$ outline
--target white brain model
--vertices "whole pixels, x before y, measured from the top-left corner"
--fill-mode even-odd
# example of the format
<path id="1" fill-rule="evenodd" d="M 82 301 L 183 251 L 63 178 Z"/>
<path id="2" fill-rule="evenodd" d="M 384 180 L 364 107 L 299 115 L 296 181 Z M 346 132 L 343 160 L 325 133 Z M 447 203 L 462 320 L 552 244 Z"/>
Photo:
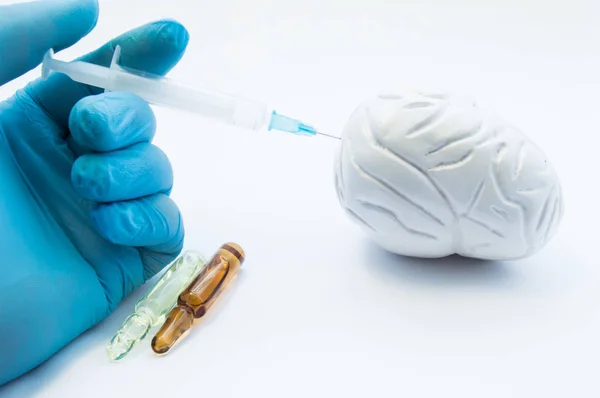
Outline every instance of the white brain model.
<path id="1" fill-rule="evenodd" d="M 561 186 L 554 169 L 539 148 L 514 127 L 486 115 L 473 103 L 449 97 L 411 92 L 400 96 L 381 96 L 359 107 L 346 125 L 335 167 L 336 186 L 340 202 L 347 212 L 377 244 L 387 250 L 402 255 L 431 258 L 455 254 L 480 259 L 516 259 L 530 256 L 542 248 L 555 234 L 563 214 L 563 200 Z"/>

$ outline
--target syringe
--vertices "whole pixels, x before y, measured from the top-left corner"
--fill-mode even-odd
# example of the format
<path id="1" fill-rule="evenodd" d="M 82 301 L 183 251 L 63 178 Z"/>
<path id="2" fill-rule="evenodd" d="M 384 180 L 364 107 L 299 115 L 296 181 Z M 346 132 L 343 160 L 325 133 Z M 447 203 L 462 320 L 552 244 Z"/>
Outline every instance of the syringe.
<path id="1" fill-rule="evenodd" d="M 333 138 L 340 138 L 319 132 L 313 127 L 295 119 L 279 114 L 264 103 L 228 95 L 198 90 L 176 83 L 167 78 L 119 66 L 120 47 L 116 46 L 110 68 L 82 61 L 65 62 L 54 58 L 54 53 L 52 49 L 44 55 L 42 67 L 42 78 L 46 79 L 52 71 L 64 74 L 77 82 L 111 91 L 129 92 L 138 96 L 151 104 L 185 110 L 232 125 L 257 131 L 262 129 L 283 131 L 299 135 L 310 136 L 321 135 Z"/>

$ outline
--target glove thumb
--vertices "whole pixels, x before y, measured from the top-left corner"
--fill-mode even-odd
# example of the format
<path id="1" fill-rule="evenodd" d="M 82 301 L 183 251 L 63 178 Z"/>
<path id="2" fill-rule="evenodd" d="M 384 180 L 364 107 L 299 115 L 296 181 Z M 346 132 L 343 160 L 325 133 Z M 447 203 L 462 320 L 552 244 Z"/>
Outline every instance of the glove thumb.
<path id="1" fill-rule="evenodd" d="M 85 36 L 95 27 L 98 16 L 98 0 L 43 0 L 0 7 L 0 71 L 0 86 L 18 77 L 36 67 L 40 64 L 46 51 L 51 48 L 58 51 L 71 46 Z"/>

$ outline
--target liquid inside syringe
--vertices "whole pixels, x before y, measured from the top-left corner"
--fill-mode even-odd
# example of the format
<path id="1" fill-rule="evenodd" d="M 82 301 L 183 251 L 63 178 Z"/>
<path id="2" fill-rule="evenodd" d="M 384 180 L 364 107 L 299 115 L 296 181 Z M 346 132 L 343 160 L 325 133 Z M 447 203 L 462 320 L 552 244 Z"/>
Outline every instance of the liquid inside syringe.
<path id="1" fill-rule="evenodd" d="M 55 59 L 53 51 L 48 51 L 44 57 L 42 68 L 42 75 L 44 79 L 52 72 L 62 73 L 68 76 L 73 80 L 81 83 L 111 91 L 129 92 L 138 96 L 151 104 L 189 111 L 228 124 L 257 131 L 262 130 L 276 130 L 304 136 L 313 136 L 320 135 L 336 139 L 340 138 L 319 132 L 315 128 L 296 119 L 279 114 L 275 111 L 270 109 L 267 104 L 238 97 L 198 90 L 176 83 L 164 77 L 150 75 L 144 72 L 124 68 L 118 65 L 121 48 L 117 46 L 110 67 L 106 67 L 81 61 L 66 62 Z"/>

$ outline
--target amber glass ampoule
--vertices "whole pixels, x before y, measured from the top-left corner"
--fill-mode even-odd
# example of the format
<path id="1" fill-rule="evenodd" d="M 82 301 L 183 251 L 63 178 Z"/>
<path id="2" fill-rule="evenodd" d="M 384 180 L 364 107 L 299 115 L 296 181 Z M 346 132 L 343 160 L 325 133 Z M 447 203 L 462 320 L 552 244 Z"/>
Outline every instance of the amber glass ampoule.
<path id="1" fill-rule="evenodd" d="M 214 303 L 220 294 L 237 274 L 245 258 L 245 254 L 241 247 L 234 243 L 228 243 L 221 246 L 199 274 L 179 296 L 176 307 L 172 309 L 163 325 L 153 338 L 151 345 L 154 352 L 158 354 L 165 354 L 181 339 L 188 333 L 195 320 L 201 318 Z"/>

